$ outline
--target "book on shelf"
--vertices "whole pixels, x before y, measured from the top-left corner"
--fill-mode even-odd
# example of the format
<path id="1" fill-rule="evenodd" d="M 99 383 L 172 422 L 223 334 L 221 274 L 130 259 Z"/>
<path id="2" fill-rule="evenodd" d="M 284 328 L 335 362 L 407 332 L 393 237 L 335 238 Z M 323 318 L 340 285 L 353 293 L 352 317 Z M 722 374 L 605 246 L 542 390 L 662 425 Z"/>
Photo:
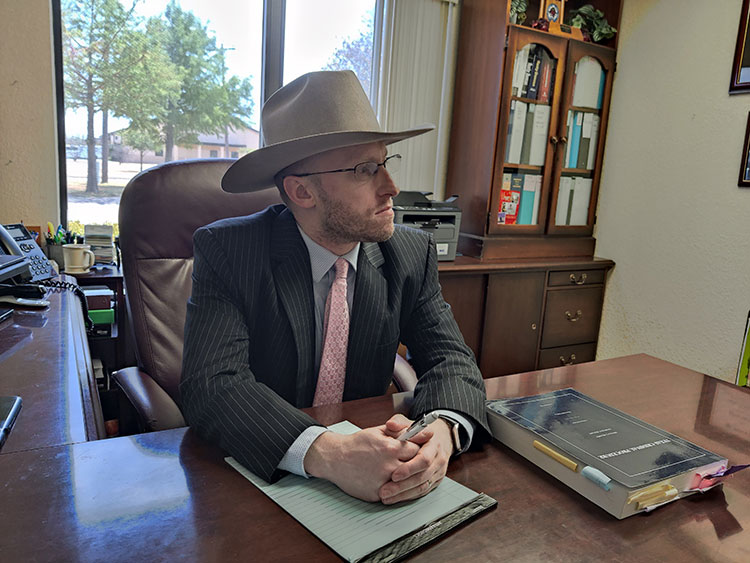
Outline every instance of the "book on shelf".
<path id="1" fill-rule="evenodd" d="M 530 97 L 529 94 L 529 90 L 531 85 L 533 70 L 534 67 L 538 58 L 538 49 L 534 45 L 529 52 L 525 67 L 523 82 L 521 90 L 521 97 L 526 98 Z"/>
<path id="2" fill-rule="evenodd" d="M 582 107 L 598 109 L 601 105 L 600 99 L 601 84 L 604 78 L 604 73 L 602 68 L 598 61 L 592 57 L 587 56 L 582 58 L 576 63 L 574 73 L 575 82 L 572 105 L 578 107 Z"/>
<path id="3" fill-rule="evenodd" d="M 520 160 L 527 110 L 527 103 L 516 100 L 512 103 L 513 109 L 513 119 L 508 141 L 509 145 L 506 162 L 511 163 L 519 164 Z"/>
<path id="4" fill-rule="evenodd" d="M 573 185 L 573 178 L 566 176 L 561 176 L 559 181 L 555 222 L 556 225 L 568 225 L 569 223 L 570 213 L 572 201 L 571 196 Z"/>
<path id="5" fill-rule="evenodd" d="M 572 178 L 573 182 L 570 195 L 571 199 L 569 204 L 568 225 L 586 225 L 588 222 L 588 214 L 593 180 L 591 178 L 579 177 Z"/>
<path id="6" fill-rule="evenodd" d="M 570 147 L 570 152 L 569 159 L 567 162 L 569 168 L 577 168 L 578 156 L 580 147 L 581 131 L 583 119 L 583 113 L 578 111 L 574 111 L 568 144 Z"/>
<path id="7" fill-rule="evenodd" d="M 699 446 L 598 401 L 572 388 L 567 388 L 532 396 L 487 401 L 488 422 L 494 437 L 540 468 L 618 519 L 651 510 L 699 491 L 704 491 L 719 484 L 723 475 L 729 473 L 728 460 Z"/>
<path id="8" fill-rule="evenodd" d="M 604 93 L 606 82 L 606 73 L 602 67 L 600 70 L 600 75 L 599 90 L 597 100 L 595 107 L 597 109 L 601 109 L 603 102 Z"/>
<path id="9" fill-rule="evenodd" d="M 542 61 L 541 74 L 538 99 L 542 102 L 549 103 L 554 91 L 554 85 L 557 61 L 547 53 L 546 49 L 542 49 Z"/>
<path id="10" fill-rule="evenodd" d="M 498 224 L 517 224 L 518 213 L 521 200 L 523 181 L 523 175 L 507 173 L 503 175 L 503 182 L 501 187 L 499 208 L 498 213 Z"/>
<path id="11" fill-rule="evenodd" d="M 511 173 L 503 173 L 498 208 L 498 224 L 505 224 L 506 220 L 506 213 L 504 210 L 504 201 L 510 201 L 510 191 Z"/>
<path id="12" fill-rule="evenodd" d="M 515 111 L 516 100 L 511 100 L 509 113 L 507 130 L 505 142 L 505 162 L 509 162 L 509 158 L 511 141 L 512 129 Z"/>
<path id="13" fill-rule="evenodd" d="M 593 116 L 594 114 L 586 112 L 583 116 L 580 139 L 580 143 L 576 168 L 581 169 L 586 169 L 588 164 L 592 131 L 593 127 Z"/>
<path id="14" fill-rule="evenodd" d="M 564 159 L 563 163 L 563 167 L 567 167 L 570 160 L 571 146 L 570 139 L 572 135 L 572 127 L 574 119 L 574 112 L 570 109 L 567 114 L 566 125 L 566 136 L 568 140 L 566 144 L 566 150 Z"/>
<path id="15" fill-rule="evenodd" d="M 531 44 L 527 44 L 516 52 L 514 63 L 512 79 L 512 95 L 517 97 L 521 95 L 526 69 L 526 65 L 531 47 Z"/>
<path id="16" fill-rule="evenodd" d="M 591 139 L 589 145 L 589 150 L 587 163 L 585 168 L 590 170 L 594 169 L 596 161 L 598 137 L 600 125 L 600 116 L 596 114 L 592 114 L 591 133 Z"/>
<path id="17" fill-rule="evenodd" d="M 744 336 L 740 352 L 740 356 L 735 383 L 739 386 L 750 386 L 750 313 L 749 311 L 745 327 Z"/>
<path id="18" fill-rule="evenodd" d="M 546 152 L 548 144 L 548 135 L 550 120 L 550 115 L 551 109 L 549 105 L 539 104 L 535 108 L 531 134 L 528 158 L 528 164 L 538 166 L 543 166 L 545 162 Z"/>
<path id="19" fill-rule="evenodd" d="M 537 45 L 533 51 L 534 53 L 530 72 L 528 88 L 526 97 L 537 100 L 539 93 L 539 88 L 541 77 L 541 68 L 545 50 L 541 45 Z"/>
<path id="20" fill-rule="evenodd" d="M 520 157 L 519 164 L 529 164 L 529 158 L 535 119 L 535 110 L 537 109 L 537 105 L 533 103 L 528 103 L 524 126 Z"/>
<path id="21" fill-rule="evenodd" d="M 535 192 L 534 201 L 534 205 L 532 209 L 531 224 L 535 226 L 538 222 L 538 212 L 540 207 L 540 203 L 542 184 L 542 175 L 532 175 L 535 179 L 534 192 Z"/>
<path id="22" fill-rule="evenodd" d="M 520 210 L 518 215 L 517 224 L 529 225 L 536 224 L 536 217 L 538 213 L 539 198 L 539 194 L 541 186 L 541 175 L 537 174 L 527 174 L 523 176 L 523 181 L 520 204 Z"/>
<path id="23" fill-rule="evenodd" d="M 590 178 L 580 177 L 562 176 L 559 183 L 557 205 L 555 220 L 555 225 L 563 225 L 582 226 L 588 224 L 588 214 L 593 180 Z"/>

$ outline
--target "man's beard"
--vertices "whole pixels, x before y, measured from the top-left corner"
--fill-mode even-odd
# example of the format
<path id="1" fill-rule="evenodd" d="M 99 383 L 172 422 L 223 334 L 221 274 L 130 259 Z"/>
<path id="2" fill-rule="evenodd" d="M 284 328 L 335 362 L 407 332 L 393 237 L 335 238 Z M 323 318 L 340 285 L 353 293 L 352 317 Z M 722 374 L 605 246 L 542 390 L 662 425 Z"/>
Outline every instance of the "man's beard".
<path id="1" fill-rule="evenodd" d="M 393 221 L 383 218 L 379 219 L 373 215 L 366 217 L 357 216 L 344 202 L 332 200 L 323 190 L 319 190 L 318 194 L 324 206 L 321 229 L 321 234 L 332 242 L 339 243 L 374 242 L 384 242 L 392 236 L 394 230 Z"/>

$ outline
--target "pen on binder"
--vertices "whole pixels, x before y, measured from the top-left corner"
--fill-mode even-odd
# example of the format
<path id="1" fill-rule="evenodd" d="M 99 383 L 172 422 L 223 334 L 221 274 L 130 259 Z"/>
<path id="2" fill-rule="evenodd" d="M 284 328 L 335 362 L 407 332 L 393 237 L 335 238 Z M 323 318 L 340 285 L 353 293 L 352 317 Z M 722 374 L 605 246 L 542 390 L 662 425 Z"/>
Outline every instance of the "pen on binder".
<path id="1" fill-rule="evenodd" d="M 404 432 L 398 437 L 398 441 L 404 441 L 414 436 L 424 429 L 430 424 L 439 418 L 437 414 L 433 412 L 425 414 L 420 420 L 416 421 Z"/>

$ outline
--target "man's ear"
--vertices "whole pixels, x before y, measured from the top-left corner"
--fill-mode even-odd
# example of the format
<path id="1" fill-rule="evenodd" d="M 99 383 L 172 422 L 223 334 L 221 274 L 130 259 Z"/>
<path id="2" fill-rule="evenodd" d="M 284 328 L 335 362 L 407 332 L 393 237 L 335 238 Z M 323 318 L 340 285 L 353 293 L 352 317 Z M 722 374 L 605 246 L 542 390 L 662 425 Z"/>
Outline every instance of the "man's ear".
<path id="1" fill-rule="evenodd" d="M 284 177 L 283 182 L 284 191 L 289 199 L 297 206 L 303 208 L 310 208 L 315 206 L 316 200 L 315 194 L 309 188 L 309 182 L 300 177 L 291 175 Z"/>

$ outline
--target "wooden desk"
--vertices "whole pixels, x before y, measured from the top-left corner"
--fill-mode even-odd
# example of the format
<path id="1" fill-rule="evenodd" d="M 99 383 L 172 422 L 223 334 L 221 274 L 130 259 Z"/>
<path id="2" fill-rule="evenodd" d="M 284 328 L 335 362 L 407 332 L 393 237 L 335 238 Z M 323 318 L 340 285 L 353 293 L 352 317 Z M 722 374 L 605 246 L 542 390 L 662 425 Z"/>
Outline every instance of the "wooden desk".
<path id="1" fill-rule="evenodd" d="M 177 430 L 0 455 L 0 505 L 13 522 L 0 528 L 0 551 L 6 560 L 115 561 L 189 560 L 194 561 L 339 561 L 332 552 L 224 462 L 222 451 L 198 438 L 191 430 Z M 656 561 L 750 561 L 750 471 L 736 474 L 722 488 L 619 521 L 496 442 L 451 462 L 449 477 L 499 500 L 498 507 L 415 554 L 412 560 L 433 563 L 437 561 Z M 487 380 L 490 397 L 537 393 L 571 386 L 738 462 L 749 460 L 750 392 L 645 355 L 640 355 Z M 309 410 L 325 425 L 346 418 L 361 426 L 381 424 L 391 412 L 391 398 L 383 397 Z"/>
<path id="2" fill-rule="evenodd" d="M 70 291 L 52 290 L 47 293 L 50 306 L 44 309 L 16 308 L 12 319 L 0 323 L 0 395 L 19 395 L 23 401 L 22 410 L 1 454 L 6 455 L 11 452 L 95 440 L 105 435 L 100 404 L 92 368 L 80 304 L 74 293 Z"/>

